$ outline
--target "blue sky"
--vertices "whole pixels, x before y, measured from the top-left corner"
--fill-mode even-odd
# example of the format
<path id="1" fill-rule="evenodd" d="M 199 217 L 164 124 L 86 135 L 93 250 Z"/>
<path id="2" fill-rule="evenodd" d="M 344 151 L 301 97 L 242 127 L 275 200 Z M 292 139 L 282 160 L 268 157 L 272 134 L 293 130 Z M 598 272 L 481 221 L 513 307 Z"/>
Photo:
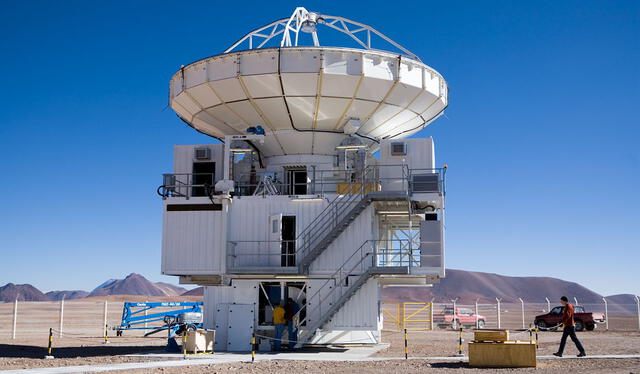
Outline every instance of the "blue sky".
<path id="1" fill-rule="evenodd" d="M 396 3 L 369 1 L 365 7 L 352 2 L 308 2 L 299 5 L 327 14 L 340 15 L 372 25 L 405 46 L 445 76 L 450 88 L 450 104 L 445 116 L 419 134 L 435 137 L 438 164 L 448 163 L 447 267 L 504 274 L 552 276 L 578 282 L 603 294 L 640 293 L 640 197 L 640 120 L 640 1 L 550 1 L 410 2 Z M 0 64 L 3 86 L 0 92 L 0 194 L 3 198 L 0 214 L 0 254 L 3 260 L 0 282 L 30 283 L 41 289 L 91 289 L 104 280 L 136 272 L 154 280 L 177 281 L 160 275 L 161 200 L 155 193 L 163 172 L 171 171 L 172 144 L 204 143 L 211 140 L 181 123 L 167 105 L 168 81 L 180 65 L 218 53 L 253 28 L 290 15 L 296 2 L 88 2 L 84 1 L 40 2 L 26 1 L 5 3 L 0 14 Z"/>

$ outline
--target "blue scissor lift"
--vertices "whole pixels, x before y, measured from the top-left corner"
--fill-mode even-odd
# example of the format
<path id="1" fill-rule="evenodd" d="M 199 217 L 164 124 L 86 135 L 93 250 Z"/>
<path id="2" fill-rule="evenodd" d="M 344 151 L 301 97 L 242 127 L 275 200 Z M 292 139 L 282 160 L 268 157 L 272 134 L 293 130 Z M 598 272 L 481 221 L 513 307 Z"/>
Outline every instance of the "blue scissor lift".
<path id="1" fill-rule="evenodd" d="M 117 336 L 121 336 L 124 330 L 152 330 L 144 334 L 145 337 L 161 331 L 167 331 L 168 337 L 167 350 L 174 351 L 178 350 L 178 346 L 174 336 L 180 336 L 185 332 L 202 328 L 202 310 L 203 302 L 147 302 L 143 303 L 135 302 L 124 302 L 121 324 L 112 329 L 117 330 Z M 156 308 L 177 308 L 155 313 L 148 312 Z M 156 323 L 162 321 L 162 326 Z"/>

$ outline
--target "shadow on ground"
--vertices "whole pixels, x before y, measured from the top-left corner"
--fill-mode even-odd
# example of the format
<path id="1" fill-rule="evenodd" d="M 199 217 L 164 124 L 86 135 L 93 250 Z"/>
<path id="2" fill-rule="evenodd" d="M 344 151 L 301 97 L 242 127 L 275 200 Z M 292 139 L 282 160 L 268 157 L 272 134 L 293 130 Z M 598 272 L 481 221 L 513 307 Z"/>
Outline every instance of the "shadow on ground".
<path id="1" fill-rule="evenodd" d="M 103 346 L 86 346 L 53 348 L 52 355 L 58 358 L 73 358 L 96 357 L 112 356 L 146 352 L 157 352 L 162 349 L 157 346 L 113 346 L 105 345 Z M 0 358 L 42 358 L 46 355 L 47 350 L 41 346 L 20 345 L 0 344 Z"/>

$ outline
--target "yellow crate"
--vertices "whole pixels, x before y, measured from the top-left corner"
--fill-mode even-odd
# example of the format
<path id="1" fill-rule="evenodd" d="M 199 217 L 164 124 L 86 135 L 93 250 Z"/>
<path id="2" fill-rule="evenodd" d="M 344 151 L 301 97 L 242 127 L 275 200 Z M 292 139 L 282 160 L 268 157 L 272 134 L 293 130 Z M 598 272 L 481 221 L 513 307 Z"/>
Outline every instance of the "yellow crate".
<path id="1" fill-rule="evenodd" d="M 474 330 L 474 340 L 478 342 L 490 342 L 494 341 L 498 342 L 509 341 L 509 330 Z"/>
<path id="2" fill-rule="evenodd" d="M 469 357 L 469 367 L 475 367 L 515 368 L 524 367 L 537 367 L 535 343 L 515 341 L 507 341 L 505 342 L 470 342 L 468 347 Z"/>

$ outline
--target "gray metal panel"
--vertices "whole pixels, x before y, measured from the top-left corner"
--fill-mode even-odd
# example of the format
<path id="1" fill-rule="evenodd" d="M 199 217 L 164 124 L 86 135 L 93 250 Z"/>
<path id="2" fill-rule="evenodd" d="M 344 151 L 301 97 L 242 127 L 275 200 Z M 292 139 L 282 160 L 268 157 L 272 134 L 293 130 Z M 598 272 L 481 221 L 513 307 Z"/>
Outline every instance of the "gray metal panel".
<path id="1" fill-rule="evenodd" d="M 254 328 L 255 305 L 239 304 L 228 304 L 228 315 L 227 344 L 227 351 L 236 352 L 251 351 L 251 339 Z"/>
<path id="2" fill-rule="evenodd" d="M 421 243 L 420 247 L 421 253 L 421 267 L 443 267 L 443 232 L 442 221 L 422 221 L 420 225 L 420 237 Z"/>

